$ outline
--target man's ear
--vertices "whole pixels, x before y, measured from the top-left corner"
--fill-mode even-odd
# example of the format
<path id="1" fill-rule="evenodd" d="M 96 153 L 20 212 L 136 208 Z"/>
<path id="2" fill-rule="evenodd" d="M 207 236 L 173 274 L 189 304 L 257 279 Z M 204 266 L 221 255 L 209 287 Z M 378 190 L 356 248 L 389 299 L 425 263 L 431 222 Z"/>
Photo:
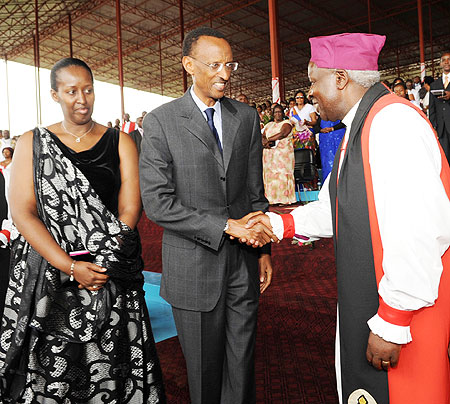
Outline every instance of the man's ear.
<path id="1" fill-rule="evenodd" d="M 59 98 L 55 90 L 53 89 L 50 90 L 50 91 L 52 99 L 56 102 L 59 102 Z"/>
<path id="2" fill-rule="evenodd" d="M 344 89 L 349 82 L 349 78 L 348 73 L 346 70 L 336 70 L 335 74 L 336 78 L 336 83 L 337 89 L 341 90 Z"/>
<path id="3" fill-rule="evenodd" d="M 182 59 L 182 64 L 187 73 L 191 75 L 192 77 L 194 74 L 194 68 L 192 60 L 189 56 L 184 56 Z"/>

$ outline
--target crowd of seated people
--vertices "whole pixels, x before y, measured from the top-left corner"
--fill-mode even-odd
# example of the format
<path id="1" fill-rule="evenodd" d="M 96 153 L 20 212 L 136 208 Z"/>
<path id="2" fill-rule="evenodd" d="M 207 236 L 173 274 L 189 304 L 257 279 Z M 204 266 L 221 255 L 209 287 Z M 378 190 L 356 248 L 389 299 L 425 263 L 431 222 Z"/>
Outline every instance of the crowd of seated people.
<path id="1" fill-rule="evenodd" d="M 331 171 L 335 155 L 345 131 L 345 125 L 339 121 L 326 121 L 321 119 L 318 106 L 309 99 L 306 92 L 299 90 L 286 99 L 274 104 L 268 99 L 259 103 L 249 101 L 250 97 L 242 93 L 236 99 L 249 105 L 257 110 L 260 121 L 264 151 L 264 177 L 267 190 L 266 196 L 271 204 L 286 204 L 293 203 L 292 196 L 292 179 L 284 174 L 289 171 L 293 162 L 293 154 L 295 149 L 306 148 L 313 150 L 317 167 L 321 170 L 321 177 L 319 181 L 324 181 Z M 391 81 L 386 80 L 382 81 L 389 89 L 397 95 L 408 100 L 428 114 L 430 91 L 430 86 L 434 79 L 430 76 L 426 76 L 422 82 L 419 76 L 405 79 L 398 77 Z M 277 177 L 275 189 L 274 187 L 273 175 L 275 164 L 286 179 L 282 181 Z M 303 185 L 304 190 L 314 190 L 320 188 L 320 182 L 316 181 L 312 183 Z M 274 133 L 274 127 L 280 128 L 284 127 L 283 131 L 279 130 Z M 280 154 L 275 150 L 280 146 Z M 288 143 L 291 151 L 287 152 Z M 284 133 L 290 127 L 289 133 Z M 283 115 L 279 116 L 281 110 Z"/>

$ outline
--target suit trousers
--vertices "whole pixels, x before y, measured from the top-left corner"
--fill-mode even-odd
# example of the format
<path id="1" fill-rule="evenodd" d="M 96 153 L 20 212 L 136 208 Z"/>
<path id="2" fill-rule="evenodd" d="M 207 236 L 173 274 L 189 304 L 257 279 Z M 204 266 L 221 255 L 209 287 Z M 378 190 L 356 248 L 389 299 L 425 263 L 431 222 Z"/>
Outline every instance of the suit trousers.
<path id="1" fill-rule="evenodd" d="M 245 253 L 240 247 L 228 245 L 237 252 L 228 259 L 227 274 L 218 303 L 212 311 L 206 312 L 190 311 L 173 307 L 173 312 L 179 339 L 186 361 L 191 402 L 195 404 L 254 404 L 256 400 L 254 361 L 254 353 L 259 295 L 259 277 L 257 268 L 249 269 L 243 256 Z"/>
<path id="2" fill-rule="evenodd" d="M 439 142 L 447 158 L 447 160 L 450 164 L 450 129 L 445 126 L 444 127 L 442 135 L 438 138 Z"/>

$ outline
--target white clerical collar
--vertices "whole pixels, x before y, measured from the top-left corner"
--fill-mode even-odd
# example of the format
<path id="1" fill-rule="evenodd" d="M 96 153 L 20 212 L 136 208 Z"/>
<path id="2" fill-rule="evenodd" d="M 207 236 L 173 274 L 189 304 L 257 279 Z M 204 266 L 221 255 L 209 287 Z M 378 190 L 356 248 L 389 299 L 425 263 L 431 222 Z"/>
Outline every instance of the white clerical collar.
<path id="1" fill-rule="evenodd" d="M 204 113 L 206 109 L 211 108 L 213 108 L 218 115 L 221 116 L 220 101 L 221 100 L 217 100 L 214 106 L 210 107 L 208 106 L 204 103 L 200 99 L 195 93 L 194 88 L 194 86 L 191 86 L 190 91 L 190 93 L 195 103 L 202 112 Z"/>
<path id="2" fill-rule="evenodd" d="M 346 115 L 342 120 L 342 122 L 346 125 L 347 129 L 346 133 L 348 133 L 354 118 L 355 118 L 356 112 L 359 106 L 362 99 L 362 96 L 355 105 L 350 109 Z"/>

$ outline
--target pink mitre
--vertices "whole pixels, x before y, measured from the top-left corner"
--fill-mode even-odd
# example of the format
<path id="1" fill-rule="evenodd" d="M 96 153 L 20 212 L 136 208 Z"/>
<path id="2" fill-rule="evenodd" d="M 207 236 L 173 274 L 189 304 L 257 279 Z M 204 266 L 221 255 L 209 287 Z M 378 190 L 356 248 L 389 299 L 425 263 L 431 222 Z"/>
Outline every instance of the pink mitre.
<path id="1" fill-rule="evenodd" d="M 381 35 L 361 33 L 344 33 L 335 35 L 315 37 L 309 39 L 311 46 L 311 62 L 315 63 L 317 67 L 335 69 L 374 71 L 378 71 L 378 57 L 387 37 Z"/>

